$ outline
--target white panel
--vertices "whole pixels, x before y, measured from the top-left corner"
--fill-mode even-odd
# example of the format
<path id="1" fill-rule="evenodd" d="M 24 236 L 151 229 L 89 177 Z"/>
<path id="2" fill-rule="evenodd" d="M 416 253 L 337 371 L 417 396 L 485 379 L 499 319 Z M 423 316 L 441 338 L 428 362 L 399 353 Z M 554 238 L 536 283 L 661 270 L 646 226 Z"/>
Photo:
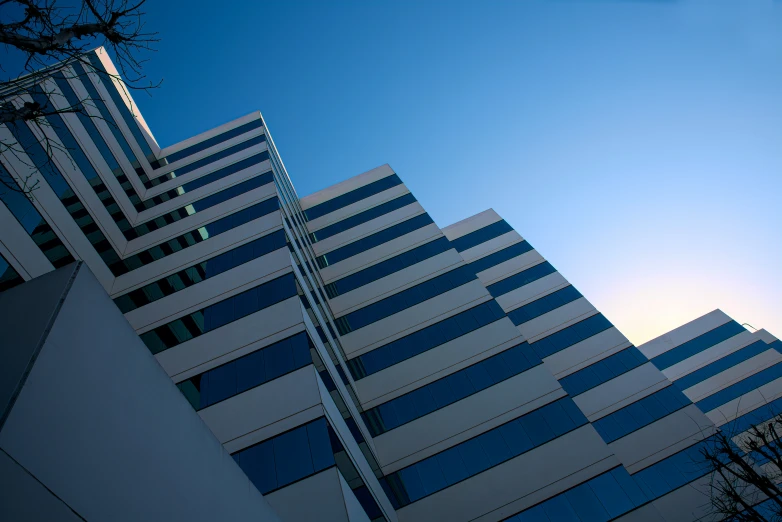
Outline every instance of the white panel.
<path id="1" fill-rule="evenodd" d="M 111 294 L 116 295 L 159 279 L 186 267 L 210 258 L 222 252 L 236 247 L 251 239 L 255 239 L 281 226 L 282 222 L 280 212 L 276 211 L 215 236 L 134 270 L 116 278 Z"/>
<path id="2" fill-rule="evenodd" d="M 209 174 L 255 155 L 259 154 L 267 150 L 267 143 L 263 142 L 198 168 L 183 175 L 164 182 L 149 189 L 145 195 L 145 199 L 150 198 L 181 186 Z M 256 172 L 264 172 L 269 170 L 269 160 L 265 160 L 252 167 Z"/>
<path id="3" fill-rule="evenodd" d="M 429 414 L 385 433 L 375 438 L 378 459 L 385 473 L 401 468 L 466 440 L 534 410 L 565 395 L 558 383 L 542 364 L 538 366 Z"/>
<path id="4" fill-rule="evenodd" d="M 598 312 L 593 305 L 584 298 L 580 298 L 517 326 L 531 344 L 532 343 L 594 315 Z"/>
<path id="5" fill-rule="evenodd" d="M 750 344 L 756 340 L 751 332 L 746 331 L 734 336 L 663 370 L 663 372 L 670 380 L 676 380 L 705 366 L 713 362 Z"/>
<path id="6" fill-rule="evenodd" d="M 510 259 L 483 271 L 479 272 L 479 276 L 486 286 L 488 286 L 526 269 L 536 264 L 544 258 L 534 249 Z M 506 297 L 503 301 L 504 305 L 511 306 L 512 301 Z"/>
<path id="7" fill-rule="evenodd" d="M 400 337 L 408 335 L 426 326 L 443 320 L 448 317 L 487 301 L 490 297 L 479 281 L 474 280 L 452 290 L 406 309 L 340 337 L 346 355 L 351 358 L 367 352 Z"/>
<path id="8" fill-rule="evenodd" d="M 499 236 L 495 237 L 461 252 L 462 257 L 468 262 L 472 262 L 487 255 L 503 249 L 513 244 L 523 241 L 522 237 L 515 231 L 512 230 Z M 492 274 L 482 275 L 486 281 L 492 281 L 499 276 Z"/>
<path id="9" fill-rule="evenodd" d="M 663 388 L 671 384 L 652 363 L 646 363 L 583 393 L 573 398 L 581 410 L 591 421 L 604 416 Z"/>
<path id="10" fill-rule="evenodd" d="M 205 158 L 236 145 L 260 136 L 264 134 L 264 127 L 259 127 L 207 148 L 203 150 L 186 156 L 174 162 L 166 164 L 155 170 L 155 177 L 158 177 Z M 162 159 L 166 156 L 158 156 Z M 207 133 L 212 133 L 212 131 L 207 131 Z"/>
<path id="11" fill-rule="evenodd" d="M 732 320 L 720 310 L 715 310 L 684 325 L 677 328 L 638 347 L 638 348 L 647 358 L 651 359 L 703 334 L 717 327 Z"/>
<path id="12" fill-rule="evenodd" d="M 661 514 L 666 522 L 692 522 L 696 520 L 703 522 L 716 522 L 721 517 L 711 518 L 706 516 L 711 510 L 711 506 L 709 494 L 710 475 L 706 475 L 652 502 L 652 506 Z M 630 522 L 636 520 L 631 518 L 623 518 L 622 521 Z"/>
<path id="13" fill-rule="evenodd" d="M 458 222 L 450 225 L 442 229 L 444 234 L 449 240 L 453 240 L 485 227 L 503 219 L 492 209 L 488 209 Z"/>
<path id="14" fill-rule="evenodd" d="M 390 400 L 478 362 L 493 356 L 507 349 L 523 342 L 523 338 L 509 326 L 507 320 L 500 320 L 486 326 L 481 329 L 482 334 L 478 342 L 473 339 L 474 346 L 482 351 L 450 365 L 433 358 L 415 368 L 425 375 L 423 378 L 409 382 L 410 375 L 397 369 L 396 365 L 381 371 L 388 376 L 378 382 L 391 383 L 398 387 L 381 396 L 365 400 L 362 396 L 362 403 L 365 409 L 373 407 L 380 403 Z M 451 346 L 455 347 L 462 346 L 463 342 L 457 339 L 433 350 L 442 350 L 447 353 L 452 349 L 446 347 Z"/>
<path id="15" fill-rule="evenodd" d="M 486 514 L 482 521 L 498 521 L 590 478 L 616 465 L 616 460 L 591 426 L 587 425 L 473 477 L 397 510 L 401 522 L 428 520 L 471 521 Z M 545 496 L 535 494 L 543 487 L 555 483 L 556 486 L 546 489 Z M 535 470 L 534 480 L 520 480 L 520 477 L 528 477 L 531 470 Z M 588 473 L 578 474 L 588 468 Z"/>
<path id="16" fill-rule="evenodd" d="M 267 494 L 265 498 L 284 521 L 307 522 L 349 522 L 339 479 L 339 473 L 336 467 L 332 467 L 317 474 L 292 484 L 279 490 Z"/>
<path id="17" fill-rule="evenodd" d="M 782 377 L 761 386 L 741 396 L 706 413 L 709 418 L 717 425 L 720 426 L 745 414 L 782 396 Z"/>
<path id="18" fill-rule="evenodd" d="M 4 252 L 4 256 L 21 275 L 26 275 L 27 279 L 38 276 L 53 270 L 53 266 L 46 257 L 4 204 L 0 203 L 0 237 L 0 241 L 13 255 Z"/>
<path id="19" fill-rule="evenodd" d="M 462 259 L 453 248 L 442 253 L 384 277 L 329 300 L 329 305 L 336 316 L 344 315 L 357 308 L 385 298 L 388 294 L 397 292 L 414 285 L 452 268 L 456 265 L 462 263 Z"/>
<path id="20" fill-rule="evenodd" d="M 774 335 L 764 329 L 762 329 L 755 332 L 754 334 L 756 338 L 761 340 L 768 344 L 772 343 L 778 340 Z"/>
<path id="21" fill-rule="evenodd" d="M 415 202 L 395 210 L 339 233 L 317 242 L 313 246 L 314 251 L 317 256 L 327 253 L 340 247 L 368 236 L 425 212 L 419 202 Z"/>
<path id="22" fill-rule="evenodd" d="M 469 360 L 469 364 L 481 359 L 475 355 L 487 352 L 498 345 L 511 346 L 518 343 L 518 336 L 507 317 L 495 322 L 383 370 L 355 382 L 356 392 L 364 405 L 375 404 L 371 402 L 381 397 L 383 402 L 391 398 L 389 394 L 411 383 L 419 383 L 418 386 L 442 376 L 445 369 L 449 374 L 452 366 L 454 371 L 458 363 Z M 431 375 L 431 380 L 422 380 Z"/>
<path id="23" fill-rule="evenodd" d="M 321 276 L 324 282 L 327 283 L 363 269 L 378 262 L 394 256 L 442 236 L 437 226 L 433 223 L 353 256 L 319 270 Z"/>
<path id="24" fill-rule="evenodd" d="M 742 380 L 782 361 L 782 354 L 773 349 L 770 349 L 738 364 L 687 389 L 683 393 L 695 403 Z"/>
<path id="25" fill-rule="evenodd" d="M 315 232 L 357 214 L 403 195 L 410 193 L 409 189 L 404 184 L 400 184 L 370 196 L 306 222 L 306 227 L 309 232 Z"/>
<path id="26" fill-rule="evenodd" d="M 614 326 L 597 334 L 545 358 L 544 362 L 557 378 L 561 378 L 580 369 L 630 346 L 629 342 Z"/>
<path id="27" fill-rule="evenodd" d="M 611 443 L 610 448 L 631 474 L 651 465 L 711 435 L 714 431 L 713 425 L 709 420 L 696 406 L 691 404 Z"/>
<path id="28" fill-rule="evenodd" d="M 251 113 L 186 139 L 164 148 L 160 152 L 159 157 L 162 158 L 218 135 L 250 122 L 260 118 L 260 111 L 253 111 Z"/>
<path id="29" fill-rule="evenodd" d="M 156 205 L 140 212 L 136 223 L 141 223 L 151 220 L 175 210 L 191 204 L 195 201 L 229 187 L 264 174 L 270 170 L 270 162 L 266 160 L 258 164 L 251 166 L 236 172 L 224 178 L 214 181 Z M 273 196 L 276 192 L 273 182 L 265 186 L 270 188 L 269 193 Z M 260 196 L 259 200 L 264 198 Z"/>
<path id="30" fill-rule="evenodd" d="M 250 315 L 161 352 L 156 355 L 157 360 L 174 379 L 179 374 L 244 347 L 276 332 L 290 328 L 294 325 L 302 322 L 300 301 L 297 295 L 288 299 Z M 259 332 L 258 324 L 269 326 Z"/>
<path id="31" fill-rule="evenodd" d="M 302 412 L 321 403 L 314 366 L 309 365 L 293 372 L 246 391 L 199 411 L 199 414 L 221 443 L 232 441 L 262 428 L 268 428 L 273 424 L 294 414 Z M 266 439 L 289 429 L 286 425 L 284 429 L 265 431 Z"/>
<path id="32" fill-rule="evenodd" d="M 145 331 L 183 316 L 286 274 L 290 272 L 290 254 L 287 248 L 281 248 L 275 251 L 181 290 L 163 298 L 126 313 L 126 318 L 137 331 Z"/>
<path id="33" fill-rule="evenodd" d="M 503 308 L 507 312 L 529 303 L 555 291 L 565 287 L 570 284 L 559 272 L 555 272 L 521 287 L 513 291 L 513 297 L 506 300 L 506 304 L 503 304 L 499 298 L 498 302 Z"/>
<path id="34" fill-rule="evenodd" d="M 388 164 L 384 164 L 371 170 L 334 185 L 310 195 L 300 198 L 300 204 L 303 209 L 308 209 L 316 205 L 376 181 L 383 178 L 394 174 L 394 172 Z"/>

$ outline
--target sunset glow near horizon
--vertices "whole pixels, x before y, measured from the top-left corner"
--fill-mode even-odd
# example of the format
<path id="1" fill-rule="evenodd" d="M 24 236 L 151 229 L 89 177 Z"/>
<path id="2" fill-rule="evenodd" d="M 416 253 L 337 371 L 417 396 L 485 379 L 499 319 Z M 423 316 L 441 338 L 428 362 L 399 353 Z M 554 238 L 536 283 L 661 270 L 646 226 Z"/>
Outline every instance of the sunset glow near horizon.
<path id="1" fill-rule="evenodd" d="M 775 2 L 563 1 L 489 3 L 345 3 L 335 6 L 317 2 L 259 5 L 252 1 L 228 10 L 169 1 L 148 4 L 148 25 L 162 40 L 143 70 L 151 80 L 165 80 L 151 95 L 133 94 L 160 145 L 166 146 L 259 108 L 301 197 L 387 162 L 392 165 L 440 227 L 493 207 L 634 343 L 641 344 L 719 307 L 736 320 L 782 337 L 782 98 L 782 5 Z"/>

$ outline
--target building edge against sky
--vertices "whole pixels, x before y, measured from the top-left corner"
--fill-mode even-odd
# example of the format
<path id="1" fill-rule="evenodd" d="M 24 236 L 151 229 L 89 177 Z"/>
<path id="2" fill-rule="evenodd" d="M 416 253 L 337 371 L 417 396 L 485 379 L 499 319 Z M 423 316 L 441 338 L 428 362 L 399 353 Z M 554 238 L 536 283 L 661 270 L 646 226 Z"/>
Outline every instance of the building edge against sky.
<path id="1" fill-rule="evenodd" d="M 232 458 L 221 471 L 233 477 L 240 467 L 261 495 L 240 500 L 267 519 L 298 520 L 695 520 L 708 514 L 708 474 L 692 460 L 717 428 L 740 430 L 751 419 L 764 419 L 782 393 L 780 342 L 765 331 L 750 333 L 718 310 L 636 348 L 515 230 L 491 209 L 441 230 L 388 164 L 299 199 L 260 114 L 253 113 L 161 150 L 117 77 L 85 72 L 77 63 L 50 77 L 33 99 L 62 108 L 90 98 L 84 113 L 54 115 L 43 128 L 19 123 L 0 126 L 3 142 L 19 144 L 24 154 L 2 156 L 2 167 L 15 177 L 41 180 L 33 202 L 11 192 L 0 206 L 0 253 L 3 263 L 2 290 L 35 279 L 3 296 L 25 299 L 45 290 L 57 294 L 57 282 L 76 269 L 79 281 L 95 281 L 89 302 L 112 299 L 125 318 L 106 318 L 103 325 L 129 324 L 139 336 L 117 338 L 109 349 L 138 358 L 149 351 L 180 391 L 166 395 L 165 408 L 189 408 L 193 422 L 207 429 Z M 46 483 L 60 459 L 32 473 L 34 455 L 9 434 L 12 424 L 0 426 L 0 447 L 82 517 L 78 491 L 66 494 Z M 87 56 L 97 69 L 116 76 L 111 60 L 100 50 Z M 45 354 L 71 343 L 65 330 L 51 331 Z M 161 415 L 160 406 L 139 396 L 137 415 Z M 89 452 L 88 442 L 72 436 L 66 448 Z M 40 143 L 46 138 L 57 144 L 50 161 Z M 111 519 L 111 506 L 106 507 L 86 520 Z M 188 494 L 170 496 L 171 509 Z M 30 363 L 34 374 L 46 360 Z M 133 462 L 119 462 L 118 474 Z M 22 398 L 28 382 L 14 392 Z"/>

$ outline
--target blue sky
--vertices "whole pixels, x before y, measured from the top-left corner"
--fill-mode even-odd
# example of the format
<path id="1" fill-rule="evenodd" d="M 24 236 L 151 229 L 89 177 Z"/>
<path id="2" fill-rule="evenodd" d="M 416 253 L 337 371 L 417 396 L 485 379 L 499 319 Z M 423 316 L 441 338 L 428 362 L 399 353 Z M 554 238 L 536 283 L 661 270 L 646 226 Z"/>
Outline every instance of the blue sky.
<path id="1" fill-rule="evenodd" d="M 144 69 L 150 78 L 165 80 L 152 96 L 134 95 L 159 144 L 166 146 L 260 108 L 301 197 L 387 162 L 395 169 L 439 225 L 444 226 L 491 207 L 501 214 L 635 343 L 640 343 L 718 307 L 738 320 L 782 336 L 782 76 L 782 4 L 753 0 L 685 2 L 670 1 L 362 2 L 231 2 L 217 10 L 214 2 L 149 1 L 147 22 L 161 40 Z"/>

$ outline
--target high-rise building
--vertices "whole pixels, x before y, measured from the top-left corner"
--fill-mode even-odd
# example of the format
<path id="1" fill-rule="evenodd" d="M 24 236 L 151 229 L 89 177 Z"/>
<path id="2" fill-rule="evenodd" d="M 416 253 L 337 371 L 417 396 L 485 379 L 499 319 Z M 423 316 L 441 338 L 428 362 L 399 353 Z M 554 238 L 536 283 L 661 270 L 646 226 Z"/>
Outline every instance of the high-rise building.
<path id="1" fill-rule="evenodd" d="M 113 474 L 143 480 L 144 470 L 159 490 L 162 476 L 179 487 L 147 504 L 141 489 L 124 512 L 148 519 L 214 518 L 225 503 L 235 507 L 223 519 L 363 521 L 690 521 L 708 515 L 708 470 L 698 463 L 699 451 L 718 427 L 742 419 L 782 394 L 777 382 L 778 341 L 765 332 L 752 334 L 717 311 L 637 348 L 515 230 L 491 209 L 441 230 L 388 164 L 306 197 L 298 197 L 261 114 L 256 112 L 166 148 L 159 147 L 104 51 L 87 54 L 98 74 L 75 62 L 54 73 L 32 95 L 36 102 L 58 108 L 81 105 L 83 112 L 51 114 L 43 126 L 17 122 L 0 126 L 0 139 L 16 147 L 0 161 L 5 174 L 37 184 L 33 198 L 6 191 L 0 205 L 0 305 L 8 332 L 2 352 L 25 353 L 21 361 L 3 359 L 14 384 L 4 391 L 0 446 L 17 476 L 27 473 L 42 489 L 26 495 L 7 487 L 0 512 L 23 514 L 30 499 L 51 496 L 85 520 L 114 520 L 111 502 L 89 512 L 86 492 L 98 485 L 84 477 L 103 476 L 104 498 L 119 495 L 124 482 L 110 480 Z M 52 451 L 82 456 L 77 467 L 65 459 L 41 459 L 50 437 L 30 446 L 37 428 L 32 411 L 57 411 L 59 402 L 46 402 L 46 373 L 57 360 L 71 362 L 61 368 L 91 384 L 96 401 L 73 395 L 82 406 L 73 423 L 55 414 L 43 430 L 69 435 Z M 79 438 L 72 428 L 91 416 L 102 451 L 92 454 L 90 437 Z M 109 399 L 133 414 L 132 429 L 122 429 L 105 410 Z M 65 320 L 58 301 L 93 318 L 93 325 Z M 210 480 L 189 483 L 197 471 L 182 466 L 182 447 Z M 155 458 L 134 458 L 147 432 Z M 126 459 L 107 459 L 105 447 L 130 448 Z M 191 494 L 199 496 L 199 509 L 177 509 Z M 90 366 L 94 351 L 111 364 Z M 33 332 L 47 342 L 24 341 L 23 332 Z M 65 355 L 84 339 L 91 348 Z M 159 382 L 163 372 L 175 386 Z M 39 294 L 45 306 L 32 307 Z"/>

